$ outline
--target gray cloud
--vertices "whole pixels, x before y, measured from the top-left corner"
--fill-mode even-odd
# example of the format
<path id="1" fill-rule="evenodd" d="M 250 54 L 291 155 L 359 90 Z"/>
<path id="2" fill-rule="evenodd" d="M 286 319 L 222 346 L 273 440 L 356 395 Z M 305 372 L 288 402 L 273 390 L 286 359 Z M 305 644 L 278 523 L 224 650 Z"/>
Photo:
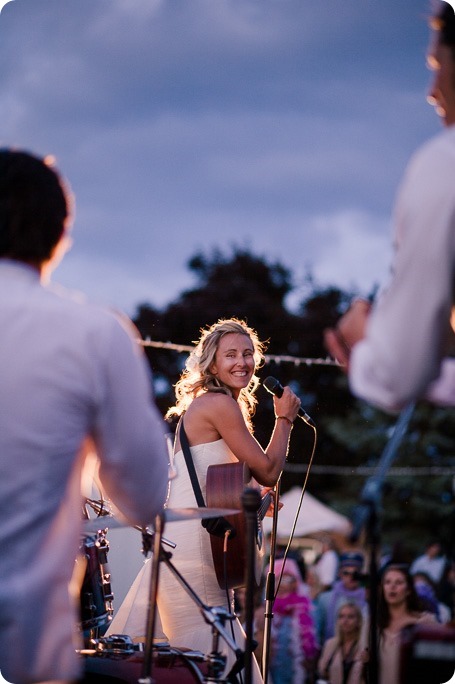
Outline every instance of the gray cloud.
<path id="1" fill-rule="evenodd" d="M 367 290 L 385 269 L 389 257 L 390 215 L 397 184 L 411 151 L 438 128 L 424 97 L 429 75 L 424 70 L 427 2 L 420 0 L 406 6 L 391 0 L 369 4 L 361 0 L 322 0 L 312 3 L 293 0 L 17 0 L 7 5 L 0 16 L 0 142 L 54 155 L 77 195 L 77 212 L 74 248 L 56 273 L 56 279 L 131 313 L 138 302 L 166 303 L 193 281 L 184 264 L 196 249 L 243 244 L 271 259 L 279 258 L 300 276 L 309 265 L 323 281 L 346 286 L 353 282 Z"/>

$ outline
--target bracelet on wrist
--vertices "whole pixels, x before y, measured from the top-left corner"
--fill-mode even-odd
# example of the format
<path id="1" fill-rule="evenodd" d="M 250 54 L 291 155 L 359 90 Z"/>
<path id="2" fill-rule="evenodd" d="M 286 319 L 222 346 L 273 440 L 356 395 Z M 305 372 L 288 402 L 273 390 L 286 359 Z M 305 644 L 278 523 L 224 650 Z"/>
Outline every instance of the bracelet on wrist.
<path id="1" fill-rule="evenodd" d="M 286 416 L 276 416 L 276 420 L 283 419 L 281 420 L 285 420 L 290 424 L 291 428 L 293 425 L 293 421 L 289 418 Z"/>

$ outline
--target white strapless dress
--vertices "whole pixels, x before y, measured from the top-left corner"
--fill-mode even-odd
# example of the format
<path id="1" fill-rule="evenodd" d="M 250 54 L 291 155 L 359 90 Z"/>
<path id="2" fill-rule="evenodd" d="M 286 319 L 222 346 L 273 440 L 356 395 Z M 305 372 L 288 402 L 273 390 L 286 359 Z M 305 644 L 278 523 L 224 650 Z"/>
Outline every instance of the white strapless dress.
<path id="1" fill-rule="evenodd" d="M 225 591 L 219 588 L 214 569 L 209 534 L 197 519 L 166 524 L 164 536 L 177 545 L 172 551 L 172 562 L 204 604 L 211 607 L 220 606 L 233 609 L 233 592 L 229 592 L 229 602 Z M 159 618 L 155 636 L 160 638 L 162 629 L 171 646 L 193 649 L 208 655 L 212 649 L 212 627 L 206 622 L 197 605 L 163 562 L 159 571 L 158 610 Z M 146 561 L 109 628 L 109 633 L 127 634 L 136 640 L 144 637 L 147 618 L 147 603 L 150 586 L 151 561 Z M 206 473 L 209 465 L 237 462 L 236 458 L 228 448 L 223 439 L 190 447 L 204 500 L 206 496 Z M 172 508 L 198 507 L 182 451 L 175 453 L 176 478 L 172 480 L 167 507 Z M 244 649 L 245 635 L 239 620 L 226 623 L 228 634 L 232 639 L 231 623 L 237 647 Z M 221 638 L 219 648 L 228 658 L 225 673 L 229 672 L 235 661 L 235 655 Z M 258 684 L 262 679 L 257 661 L 253 657 L 253 683 Z"/>

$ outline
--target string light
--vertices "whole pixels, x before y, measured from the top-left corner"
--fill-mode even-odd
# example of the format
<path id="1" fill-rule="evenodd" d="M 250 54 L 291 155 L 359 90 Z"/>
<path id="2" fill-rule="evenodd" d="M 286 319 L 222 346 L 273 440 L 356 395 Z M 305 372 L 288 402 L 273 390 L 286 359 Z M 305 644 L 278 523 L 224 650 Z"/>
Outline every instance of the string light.
<path id="1" fill-rule="evenodd" d="M 432 466 L 430 467 L 390 467 L 389 474 L 395 476 L 420 476 L 425 477 L 438 475 L 443 476 L 455 476 L 455 467 L 444 467 Z M 312 465 L 312 474 L 329 474 L 343 476 L 350 476 L 354 475 L 363 476 L 369 475 L 376 471 L 376 466 L 358 466 L 354 467 L 329 465 Z M 311 366 L 316 365 L 334 366 L 341 367 L 337 361 L 329 357 L 325 358 L 316 358 L 296 357 L 285 355 L 266 355 L 264 356 L 266 363 L 273 362 L 277 364 L 284 363 L 292 363 L 297 367 L 301 365 Z M 166 349 L 181 353 L 189 353 L 194 350 L 194 345 L 186 345 L 155 341 L 147 338 L 136 340 L 144 347 Z M 285 471 L 290 472 L 305 472 L 308 465 L 301 463 L 292 463 L 286 462 Z"/>
<path id="2" fill-rule="evenodd" d="M 388 476 L 418 476 L 422 477 L 437 476 L 455 476 L 455 467 L 431 466 L 415 466 L 401 467 L 398 466 L 389 468 Z M 312 475 L 327 474 L 341 476 L 351 476 L 355 475 L 362 476 L 367 476 L 376 472 L 376 466 L 357 466 L 317 465 L 312 465 Z M 307 465 L 303 463 L 294 463 L 286 462 L 284 471 L 297 473 L 306 471 Z"/>
<path id="3" fill-rule="evenodd" d="M 317 358 L 297 357 L 285 355 L 275 355 L 265 354 L 264 357 L 266 363 L 275 363 L 279 365 L 282 363 L 291 363 L 298 367 L 302 365 L 308 366 L 319 365 L 340 367 L 340 364 L 335 360 L 329 357 L 323 358 Z M 177 344 L 170 342 L 165 342 L 153 341 L 149 338 L 144 339 L 146 340 L 139 339 L 138 343 L 145 347 L 173 350 L 179 353 L 189 352 L 193 351 L 194 346 Z"/>

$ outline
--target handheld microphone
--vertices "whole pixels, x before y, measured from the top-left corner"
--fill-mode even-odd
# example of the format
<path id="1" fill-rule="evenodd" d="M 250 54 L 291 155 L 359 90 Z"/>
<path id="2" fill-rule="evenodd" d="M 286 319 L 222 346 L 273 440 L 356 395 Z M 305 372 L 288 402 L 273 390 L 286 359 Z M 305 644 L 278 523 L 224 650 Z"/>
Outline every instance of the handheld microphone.
<path id="1" fill-rule="evenodd" d="M 267 391 L 279 398 L 282 396 L 284 389 L 280 382 L 276 378 L 269 376 L 263 381 L 263 385 Z M 314 429 L 316 427 L 314 422 L 308 414 L 300 407 L 298 411 L 298 416 Z"/>

